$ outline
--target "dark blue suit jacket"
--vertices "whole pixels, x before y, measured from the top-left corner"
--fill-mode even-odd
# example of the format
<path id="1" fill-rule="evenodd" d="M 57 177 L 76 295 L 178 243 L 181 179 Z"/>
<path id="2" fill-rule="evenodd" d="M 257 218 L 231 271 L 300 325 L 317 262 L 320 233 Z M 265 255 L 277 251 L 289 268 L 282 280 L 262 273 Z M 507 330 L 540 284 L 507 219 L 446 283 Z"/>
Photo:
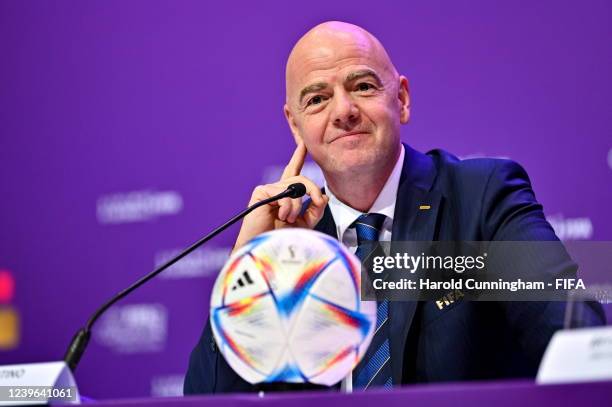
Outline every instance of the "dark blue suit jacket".
<path id="1" fill-rule="evenodd" d="M 534 377 L 544 351 L 553 333 L 563 327 L 564 302 L 481 302 L 457 301 L 441 309 L 433 302 L 394 302 L 390 302 L 390 348 L 394 383 L 430 382 L 521 377 Z M 558 240 L 536 199 L 526 172 L 516 163 L 508 160 L 490 159 L 461 160 L 441 150 L 434 150 L 424 155 L 405 145 L 406 152 L 397 197 L 392 234 L 393 241 L 489 241 L 496 240 L 527 241 Z M 234 373 L 217 349 L 208 322 L 201 338 L 192 353 L 184 387 L 185 394 L 254 391 L 253 387 Z M 562 250 L 539 258 L 531 265 L 544 273 L 561 274 L 568 259 Z M 585 324 L 592 325 L 603 324 L 605 319 L 600 305 L 588 303 Z M 336 227 L 328 207 L 323 218 L 315 229 L 336 237 Z M 417 210 L 423 204 L 432 206 L 430 210 Z"/>

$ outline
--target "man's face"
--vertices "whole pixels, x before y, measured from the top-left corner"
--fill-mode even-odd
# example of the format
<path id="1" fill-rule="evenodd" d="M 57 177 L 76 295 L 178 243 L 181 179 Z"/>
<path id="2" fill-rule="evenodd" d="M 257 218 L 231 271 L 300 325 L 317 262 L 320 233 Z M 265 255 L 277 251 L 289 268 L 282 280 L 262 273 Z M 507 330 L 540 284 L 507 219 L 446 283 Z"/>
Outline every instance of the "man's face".
<path id="1" fill-rule="evenodd" d="M 287 101 L 285 112 L 294 135 L 302 139 L 313 158 L 326 174 L 344 174 L 364 170 L 374 169 L 396 158 L 400 142 L 400 125 L 408 120 L 408 95 L 406 78 L 398 77 L 385 54 L 381 54 L 366 38 L 348 35 L 316 39 L 297 46 L 288 67 L 287 78 Z"/>

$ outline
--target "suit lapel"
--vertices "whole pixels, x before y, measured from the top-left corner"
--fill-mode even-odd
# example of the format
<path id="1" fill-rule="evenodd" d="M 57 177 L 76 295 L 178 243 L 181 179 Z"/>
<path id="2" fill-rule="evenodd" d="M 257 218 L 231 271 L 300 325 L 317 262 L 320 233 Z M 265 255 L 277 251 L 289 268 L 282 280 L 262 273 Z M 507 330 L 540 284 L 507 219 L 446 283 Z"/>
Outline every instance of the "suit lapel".
<path id="1" fill-rule="evenodd" d="M 336 226 L 329 206 L 325 206 L 324 215 L 314 228 L 314 230 L 321 232 L 330 236 L 336 239 L 338 239 Z"/>
<path id="2" fill-rule="evenodd" d="M 430 241 L 436 238 L 436 224 L 442 199 L 441 195 L 438 191 L 430 190 L 437 174 L 432 158 L 414 150 L 405 144 L 405 155 L 396 202 L 392 234 L 392 241 Z M 389 333 L 393 378 L 393 383 L 400 384 L 402 377 L 405 344 L 417 305 L 417 301 L 391 301 L 389 311 Z"/>

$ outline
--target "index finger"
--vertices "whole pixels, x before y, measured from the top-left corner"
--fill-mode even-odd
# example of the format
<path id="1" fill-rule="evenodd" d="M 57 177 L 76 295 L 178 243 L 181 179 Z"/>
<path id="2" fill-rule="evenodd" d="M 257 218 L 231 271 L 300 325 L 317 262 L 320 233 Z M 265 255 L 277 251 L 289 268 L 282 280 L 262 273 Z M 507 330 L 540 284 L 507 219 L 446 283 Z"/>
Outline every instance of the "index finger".
<path id="1" fill-rule="evenodd" d="M 281 180 L 282 180 L 299 175 L 303 167 L 307 151 L 306 147 L 303 142 L 304 141 L 299 141 L 293 154 L 289 162 L 285 168 L 281 176 Z"/>

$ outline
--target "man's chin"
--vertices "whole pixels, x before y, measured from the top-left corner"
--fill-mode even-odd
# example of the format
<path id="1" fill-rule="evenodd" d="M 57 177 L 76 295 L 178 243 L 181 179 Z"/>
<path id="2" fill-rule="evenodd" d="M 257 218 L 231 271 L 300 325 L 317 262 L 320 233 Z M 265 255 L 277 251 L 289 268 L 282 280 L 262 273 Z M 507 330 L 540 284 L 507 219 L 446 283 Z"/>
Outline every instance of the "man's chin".
<path id="1" fill-rule="evenodd" d="M 343 145 L 342 148 L 329 148 L 325 153 L 327 160 L 315 160 L 322 169 L 324 173 L 335 176 L 352 175 L 356 175 L 363 174 L 369 171 L 376 171 L 386 166 L 386 161 L 385 157 L 389 155 L 382 152 L 380 146 L 373 146 L 368 143 L 349 143 L 349 146 Z"/>
<path id="2" fill-rule="evenodd" d="M 330 171 L 338 175 L 347 174 L 354 174 L 374 170 L 377 166 L 375 156 L 367 153 L 357 151 L 355 154 L 345 154 L 338 160 L 333 160 Z"/>

